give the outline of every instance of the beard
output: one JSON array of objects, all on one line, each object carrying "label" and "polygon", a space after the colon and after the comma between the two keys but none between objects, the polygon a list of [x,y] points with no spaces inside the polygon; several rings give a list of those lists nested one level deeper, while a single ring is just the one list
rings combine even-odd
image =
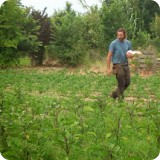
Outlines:
[{"label": "beard", "polygon": [[124,41],[125,39],[125,37],[120,37],[118,38],[120,41]]}]

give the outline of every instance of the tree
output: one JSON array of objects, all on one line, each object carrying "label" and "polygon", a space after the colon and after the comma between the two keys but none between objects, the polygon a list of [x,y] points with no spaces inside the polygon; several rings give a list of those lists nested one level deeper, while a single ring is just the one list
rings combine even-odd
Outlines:
[{"label": "tree", "polygon": [[86,50],[86,46],[87,46],[84,42],[82,38],[82,34],[83,22],[80,16],[77,16],[74,10],[72,10],[71,5],[71,4],[67,2],[66,5],[66,9],[63,11],[61,11],[55,12],[52,18],[53,25],[54,31],[53,33],[54,37],[54,41],[48,46],[48,50],[50,50],[53,55],[60,60],[61,63],[70,65],[71,66],[75,66],[81,63],[85,57]]},{"label": "tree", "polygon": [[[102,20],[104,33],[105,35],[105,43],[107,44],[111,43],[109,42],[114,39],[116,35],[116,31],[119,30],[117,29],[122,27],[124,28],[130,33],[129,30],[132,30],[132,25],[131,21],[132,21],[131,17],[131,13],[126,9],[127,3],[127,1],[123,0],[122,1],[116,0],[113,1],[112,0],[108,6],[109,1],[108,3],[104,2],[102,3],[102,7],[100,9],[100,16]],[[129,38],[131,37],[130,34],[128,36]]]},{"label": "tree", "polygon": [[128,34],[127,35],[128,39],[132,39],[135,43],[133,44],[138,44],[137,37],[143,37],[143,41],[144,41],[150,37],[151,30],[150,29],[150,24],[154,19],[155,13],[159,14],[160,11],[158,6],[155,2],[148,0],[143,1],[139,0],[120,0],[122,1],[116,0],[107,0],[102,3],[102,6],[100,10],[103,23],[104,27],[104,31],[106,36],[106,42],[110,42],[113,39],[116,32],[118,28],[122,27],[126,29]]},{"label": "tree", "polygon": [[2,37],[0,43],[0,65],[1,67],[5,67],[13,65],[18,64],[19,60],[19,58],[25,54],[25,55],[30,52],[37,51],[38,47],[41,45],[36,35],[37,31],[39,27],[30,15],[30,8],[24,8],[21,4],[19,0],[9,0],[5,2],[4,2],[0,9],[0,21],[1,19],[0,28],[0,36]]},{"label": "tree", "polygon": [[102,54],[103,55],[104,55],[106,47],[105,41],[105,37],[104,33],[102,20],[100,16],[100,13],[97,6],[93,6],[89,7],[90,11],[89,11],[81,17],[83,21],[82,35],[84,43],[87,44],[88,48],[89,56],[90,54],[89,58],[95,58],[93,59],[100,58]]},{"label": "tree", "polygon": [[160,52],[160,45],[159,47],[160,37],[160,26],[159,28],[160,24],[160,16],[156,15],[154,20],[151,24],[152,36],[153,41],[153,45],[155,45],[158,49]]},{"label": "tree", "polygon": [[54,29],[54,42],[47,48],[49,53],[53,53],[54,57],[58,58],[59,59],[61,63],[66,64],[73,66],[75,66],[81,64],[90,58],[92,58],[96,59],[101,57],[105,52],[104,35],[101,18],[100,19],[99,11],[97,6],[93,6],[88,8],[88,12],[84,14],[76,14],[74,10],[71,9],[71,5],[72,4],[68,3],[66,5],[66,9],[63,11],[55,12],[53,17],[52,18]]},{"label": "tree", "polygon": [[145,1],[138,0],[137,7],[139,7],[140,11],[139,16],[143,21],[144,25],[143,26],[144,28],[142,29],[150,33],[151,33],[150,27],[150,23],[153,21],[156,14],[160,15],[160,10],[158,4],[153,1],[149,0],[143,0]]},{"label": "tree", "polygon": [[42,12],[40,11],[33,10],[31,14],[31,17],[36,21],[38,26],[40,26],[40,27],[38,31],[35,35],[38,37],[38,41],[40,41],[42,45],[37,49],[39,50],[35,52],[31,52],[32,65],[37,66],[42,65],[44,57],[45,51],[45,46],[51,41],[52,37],[51,23],[50,19],[46,13],[45,14],[46,9],[46,7]]},{"label": "tree", "polygon": [[20,7],[20,4],[18,0],[9,0],[5,2],[4,2],[1,7],[0,10],[0,37],[2,37],[0,43],[0,66],[3,67],[4,67],[17,63],[19,56],[18,52],[17,51],[17,46],[22,36],[21,30],[21,26],[23,21],[23,12]]},{"label": "tree", "polygon": [[35,52],[37,52],[40,46],[41,46],[41,42],[38,39],[38,33],[40,26],[38,26],[36,21],[32,18],[30,14],[31,10],[31,8],[27,8],[23,11],[25,11],[24,18],[23,26],[21,27],[23,35],[22,36],[17,47],[19,51],[23,52],[22,56],[25,55],[30,56],[30,53]]}]

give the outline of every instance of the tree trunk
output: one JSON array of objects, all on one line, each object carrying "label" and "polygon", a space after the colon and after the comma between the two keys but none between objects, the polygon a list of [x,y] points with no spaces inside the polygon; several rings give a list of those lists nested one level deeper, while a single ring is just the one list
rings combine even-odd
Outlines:
[{"label": "tree trunk", "polygon": [[31,62],[31,66],[35,66],[33,67],[38,66],[42,66],[44,57],[44,53],[45,53],[44,47],[40,47],[40,50],[37,52],[32,53],[30,54]]}]

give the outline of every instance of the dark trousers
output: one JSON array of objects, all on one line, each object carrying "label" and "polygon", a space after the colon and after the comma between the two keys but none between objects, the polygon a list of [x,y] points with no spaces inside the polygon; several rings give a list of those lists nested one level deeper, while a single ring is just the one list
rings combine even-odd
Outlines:
[{"label": "dark trousers", "polygon": [[117,81],[118,85],[116,90],[112,93],[112,96],[115,100],[117,98],[122,99],[124,96],[124,92],[126,88],[130,85],[130,70],[128,65],[123,65],[115,64],[117,65],[113,65],[113,72],[116,76]]}]

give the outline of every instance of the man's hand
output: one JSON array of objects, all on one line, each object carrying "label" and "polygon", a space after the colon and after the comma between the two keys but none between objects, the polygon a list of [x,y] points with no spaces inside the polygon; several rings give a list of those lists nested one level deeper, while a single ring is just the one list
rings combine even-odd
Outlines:
[{"label": "man's hand", "polygon": [[112,72],[111,70],[107,70],[107,75],[110,76],[111,76]]},{"label": "man's hand", "polygon": [[133,58],[135,56],[130,52],[129,51],[126,53],[126,57],[129,58]]}]

